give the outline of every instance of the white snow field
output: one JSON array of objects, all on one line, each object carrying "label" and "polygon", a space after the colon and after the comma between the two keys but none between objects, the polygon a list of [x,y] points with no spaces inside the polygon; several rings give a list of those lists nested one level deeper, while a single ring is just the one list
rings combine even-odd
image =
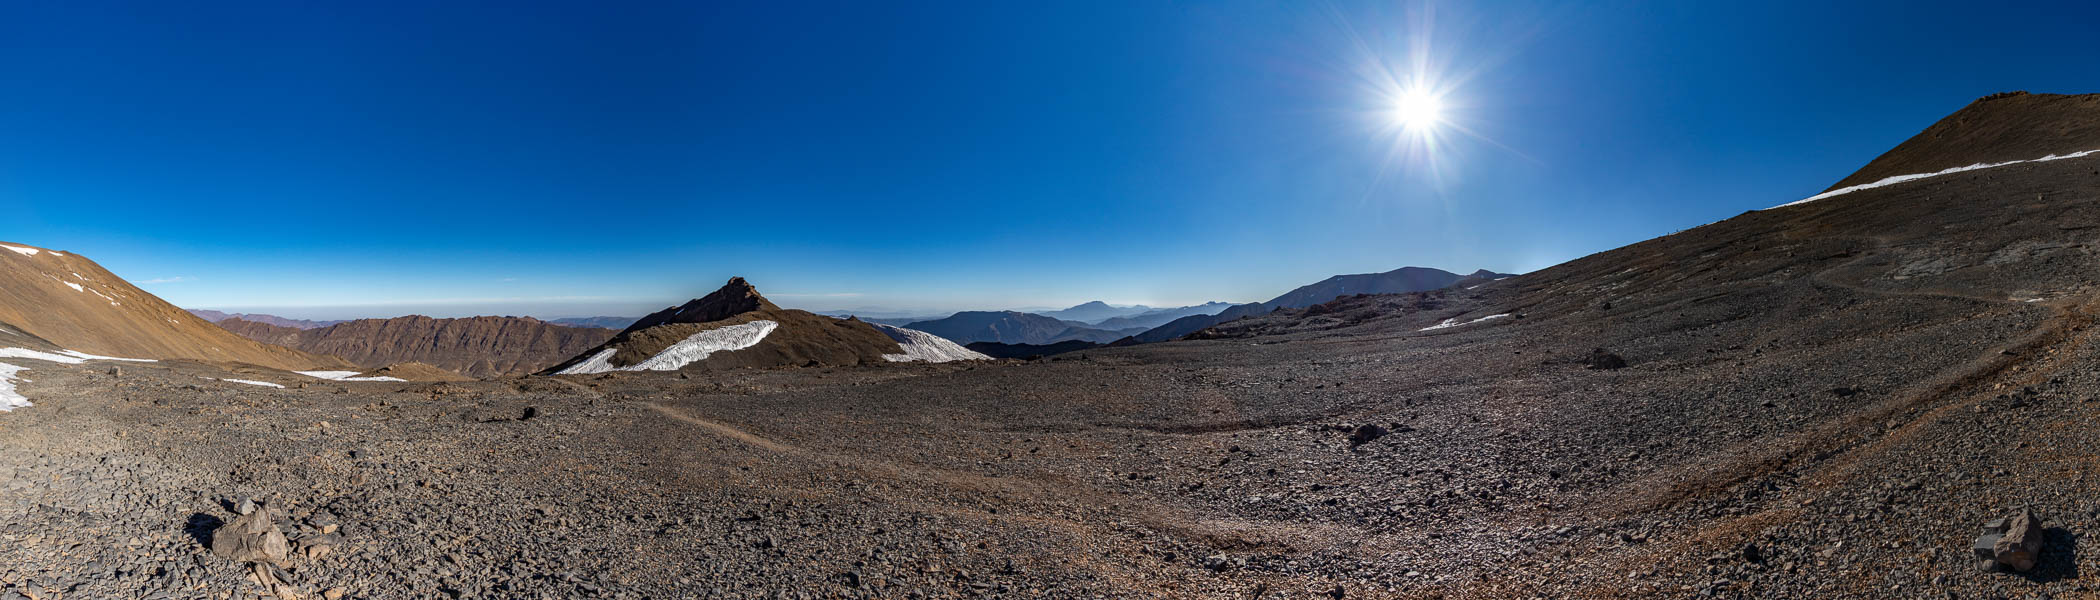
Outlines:
[{"label": "white snow field", "polygon": [[617,349],[606,348],[582,362],[557,372],[556,374],[586,374],[616,371],[663,371],[676,370],[692,363],[705,359],[714,352],[738,350],[757,344],[778,327],[777,321],[758,320],[740,324],[726,326],[699,332],[666,348],[655,355],[636,364],[618,368],[609,362]]},{"label": "white snow field", "polygon": [[34,256],[40,252],[39,249],[6,245],[0,245],[0,247],[26,256]]},{"label": "white snow field", "polygon": [[353,381],[404,382],[404,379],[386,376],[364,377],[359,377],[360,371],[327,371],[293,371],[297,373],[316,378],[334,381]]},{"label": "white snow field", "polygon": [[251,380],[227,378],[217,380],[221,381],[274,388],[284,388],[285,386],[275,383]]},{"label": "white snow field", "polygon": [[1461,323],[1457,322],[1456,318],[1447,319],[1435,325],[1419,329],[1418,331],[1429,331],[1474,324],[1495,319],[1512,316],[1508,313],[1487,316]]},{"label": "white snow field", "polygon": [[952,341],[926,332],[874,323],[869,323],[898,343],[903,350],[902,354],[884,354],[883,359],[894,362],[923,361],[932,362],[944,362],[962,360],[990,360],[989,356],[970,350]]},{"label": "white snow field", "polygon": [[2041,158],[1988,164],[1980,163],[1962,167],[1955,167],[1932,173],[1915,174],[1892,176],[1872,183],[1856,185],[1829,191],[1800,200],[1773,207],[1778,208],[1802,204],[1862,190],[1875,188],[1948,174],[2000,167],[2015,164],[2041,162],[2084,157],[2100,151],[2096,149],[2064,155],[2052,154]]},{"label": "white snow field", "polygon": [[[137,362],[158,362],[151,359],[135,359],[108,357],[89,354],[71,350],[62,350],[58,354],[20,348],[0,348],[0,358],[22,358],[69,364],[80,364],[90,360],[113,360]],[[28,368],[0,362],[0,413],[32,405],[27,398],[18,393],[14,382],[19,379],[18,373]]]}]

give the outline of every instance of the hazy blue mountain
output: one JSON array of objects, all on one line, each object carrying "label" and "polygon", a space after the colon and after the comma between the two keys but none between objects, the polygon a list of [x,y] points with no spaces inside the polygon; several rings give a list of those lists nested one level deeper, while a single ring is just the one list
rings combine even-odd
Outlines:
[{"label": "hazy blue mountain", "polygon": [[1245,317],[1269,313],[1279,308],[1301,308],[1327,302],[1339,297],[1358,294],[1387,294],[1416,292],[1445,288],[1464,280],[1493,280],[1511,275],[1482,270],[1463,276],[1439,269],[1420,267],[1403,267],[1389,272],[1378,273],[1339,275],[1292,290],[1269,301],[1231,306],[1213,315],[1193,315],[1179,318],[1132,336],[1130,341],[1144,343],[1170,340],[1222,323]]},{"label": "hazy blue mountain", "polygon": [[572,327],[600,328],[620,330],[625,328],[637,321],[639,317],[601,316],[593,317],[575,317],[552,319],[546,320],[547,323]]},{"label": "hazy blue mountain", "polygon": [[934,334],[961,344],[986,341],[1013,344],[1049,344],[1070,340],[1107,342],[1126,336],[1126,332],[1093,328],[1084,323],[1057,319],[1043,315],[1013,311],[963,311],[945,318],[908,323],[904,327]]}]

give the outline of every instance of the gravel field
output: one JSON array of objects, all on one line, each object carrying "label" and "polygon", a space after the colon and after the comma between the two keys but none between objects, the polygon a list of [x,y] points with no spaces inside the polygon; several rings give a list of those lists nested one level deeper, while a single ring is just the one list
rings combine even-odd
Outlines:
[{"label": "gravel field", "polygon": [[[2100,522],[2098,354],[2091,323],[2100,215],[2100,156],[1953,175],[1743,216],[1471,289],[1353,298],[1223,325],[1191,341],[1078,351],[1039,360],[538,377],[446,384],[329,382],[277,377],[284,390],[232,383],[218,366],[184,362],[60,365],[29,361],[22,389],[37,405],[0,415],[0,598],[360,598],[1539,597],[2076,597],[2092,595],[2096,558],[2080,542]],[[2031,572],[1985,572],[1969,549],[1982,525],[2024,508],[2041,517],[2047,542]],[[293,556],[262,574],[209,550],[248,499],[276,518]]]}]

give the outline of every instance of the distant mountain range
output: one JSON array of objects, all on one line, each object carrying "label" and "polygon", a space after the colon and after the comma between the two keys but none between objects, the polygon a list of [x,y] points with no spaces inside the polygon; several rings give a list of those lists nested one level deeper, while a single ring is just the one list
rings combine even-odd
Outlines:
[{"label": "distant mountain range", "polygon": [[1138,305],[1121,307],[1113,306],[1101,301],[1091,301],[1063,309],[1036,313],[1046,317],[1089,324],[1111,318],[1135,315],[1153,310],[1150,306]]},{"label": "distant mountain range", "polygon": [[1148,343],[1172,340],[1223,323],[1250,316],[1262,315],[1281,308],[1302,308],[1327,302],[1340,297],[1358,294],[1384,294],[1407,293],[1440,289],[1471,280],[1486,281],[1512,276],[1485,270],[1462,275],[1439,269],[1422,267],[1403,267],[1389,272],[1378,273],[1339,275],[1292,290],[1269,301],[1232,306],[1214,314],[1197,314],[1180,317],[1132,336],[1122,343]]},{"label": "distant mountain range", "polygon": [[1134,328],[1153,328],[1183,317],[1194,315],[1214,315],[1234,305],[1224,302],[1211,302],[1200,305],[1172,308],[1156,309],[1134,315],[1114,317],[1093,323],[1094,328],[1112,330],[1124,330]]},{"label": "distant mountain range", "polygon": [[287,318],[268,314],[228,313],[214,310],[194,309],[184,309],[189,312],[210,322],[219,323],[227,319],[237,318],[246,321],[296,329],[313,329],[343,323],[349,320],[325,320],[319,321]]},{"label": "distant mountain range", "polygon": [[1142,329],[1118,331],[1093,328],[1082,322],[1062,320],[1038,314],[1013,311],[964,311],[945,318],[906,324],[906,328],[930,333],[964,345],[974,342],[997,342],[1009,344],[1049,344],[1070,340],[1105,342],[1114,341]]},{"label": "distant mountain range", "polygon": [[549,319],[545,322],[557,325],[572,327],[601,328],[618,330],[623,329],[638,321],[640,317],[600,316],[593,317],[576,317]]}]

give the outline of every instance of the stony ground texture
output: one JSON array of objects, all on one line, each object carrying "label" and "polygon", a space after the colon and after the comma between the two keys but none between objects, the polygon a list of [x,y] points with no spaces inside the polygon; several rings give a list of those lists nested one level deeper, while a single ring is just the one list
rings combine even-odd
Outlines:
[{"label": "stony ground texture", "polygon": [[[543,377],[457,384],[325,383],[276,390],[202,379],[226,374],[205,364],[34,366],[22,388],[38,406],[0,415],[0,598],[226,598],[266,594],[242,566],[209,554],[207,540],[245,498],[277,509],[297,555],[273,574],[306,595],[361,598],[1006,597],[1380,598],[1385,597],[2076,597],[2092,595],[2100,560],[2083,542],[2100,524],[2100,349],[2092,323],[2100,215],[2100,157],[1986,170],[1750,215],[1475,288],[1420,295],[1353,298],[1221,327],[1201,341],[1081,351],[1036,361]],[[2044,519],[2048,542],[2036,571],[1981,573],[1968,549],[1982,523],[2025,507]],[[1626,360],[1624,369],[1590,369],[1599,348]]]}]

